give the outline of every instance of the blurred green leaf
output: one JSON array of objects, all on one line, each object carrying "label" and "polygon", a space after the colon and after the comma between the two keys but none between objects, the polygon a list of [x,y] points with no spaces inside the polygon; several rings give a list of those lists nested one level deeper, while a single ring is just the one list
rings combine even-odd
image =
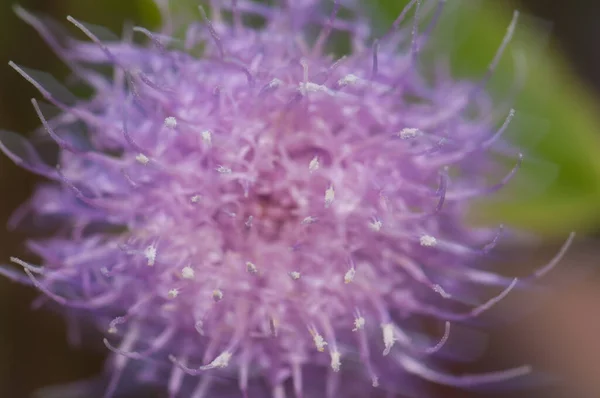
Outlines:
[{"label": "blurred green leaf", "polygon": [[[585,229],[597,227],[600,220],[600,108],[592,96],[575,77],[559,54],[553,53],[546,43],[547,36],[542,24],[526,15],[521,16],[516,34],[498,67],[489,86],[492,92],[507,92],[507,88],[515,78],[514,55],[522,54],[527,70],[526,81],[512,105],[517,111],[517,119],[510,127],[516,143],[533,163],[525,163],[517,175],[523,175],[506,187],[501,201],[492,199],[485,202],[474,217],[477,222],[503,222],[547,235],[561,234],[570,229]],[[471,77],[482,76],[500,44],[510,21],[512,10],[498,2],[469,0],[446,5],[455,8],[445,13],[434,33],[435,41],[434,47],[444,54],[450,51],[453,70],[457,76]],[[377,0],[378,15],[389,24],[399,13],[407,0]],[[540,192],[520,194],[528,187],[537,186]],[[522,120],[538,120],[538,123],[519,123],[519,115]],[[548,167],[538,167],[545,162]],[[531,138],[538,136],[539,142]]]},{"label": "blurred green leaf", "polygon": [[149,29],[159,26],[160,22],[160,14],[158,9],[154,0],[135,0],[137,11],[140,17],[143,26]]},{"label": "blurred green leaf", "polygon": [[148,7],[139,7],[139,3],[150,3],[152,2],[137,0],[132,1],[114,0],[105,0],[101,1],[91,0],[68,0],[64,7],[74,18],[93,24],[100,24],[108,29],[112,32],[120,36],[123,31],[123,22],[126,21],[139,25],[143,22],[141,17],[142,13],[140,12],[142,8],[150,10]]}]

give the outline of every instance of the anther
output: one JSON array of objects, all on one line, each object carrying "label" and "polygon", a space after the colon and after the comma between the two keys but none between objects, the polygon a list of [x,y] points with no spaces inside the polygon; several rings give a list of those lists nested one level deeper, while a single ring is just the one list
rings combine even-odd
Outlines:
[{"label": "anther", "polygon": [[344,87],[348,85],[355,84],[359,81],[359,79],[356,75],[350,74],[347,75],[343,77],[344,78],[339,79],[337,83],[339,87]]},{"label": "anther", "polygon": [[177,127],[177,120],[176,118],[171,116],[172,117],[169,117],[165,118],[164,122],[164,126],[168,128],[173,129]]},{"label": "anther", "polygon": [[232,173],[232,169],[222,165],[221,165],[215,170],[218,172],[222,174],[230,174]]},{"label": "anther", "polygon": [[259,271],[258,270],[255,264],[251,262],[246,262],[246,269],[248,273],[255,274]]},{"label": "anther", "polygon": [[419,129],[415,128],[404,128],[398,133],[397,134],[401,139],[406,140],[415,138],[418,136],[422,134],[422,133]]},{"label": "anther", "polygon": [[194,269],[189,266],[187,266],[183,268],[181,272],[181,276],[185,279],[194,279],[195,275],[195,273]]},{"label": "anther", "polygon": [[327,189],[325,193],[325,207],[328,208],[333,202],[335,198],[335,192],[332,184]]},{"label": "anther", "polygon": [[311,224],[317,222],[317,218],[312,216],[308,216],[304,218],[301,223],[304,224]]},{"label": "anther", "polygon": [[137,162],[138,162],[143,165],[147,165],[149,163],[150,159],[145,155],[141,153],[138,153],[135,158]]},{"label": "anther", "polygon": [[201,137],[204,143],[209,147],[212,145],[212,134],[210,130],[205,130],[201,132]]},{"label": "anther", "polygon": [[365,318],[359,315],[354,319],[354,328],[351,330],[355,332],[364,328],[365,322]]},{"label": "anther", "polygon": [[330,355],[331,357],[331,361],[330,365],[334,372],[338,372],[340,370],[341,362],[341,354],[337,351],[331,351]]},{"label": "anther", "polygon": [[214,301],[217,302],[221,301],[223,298],[223,292],[219,289],[215,289],[214,291],[213,289],[212,296]]},{"label": "anther", "polygon": [[382,221],[381,220],[377,218],[373,218],[373,220],[369,223],[369,227],[372,231],[377,232],[379,232],[381,229],[383,225]]},{"label": "anther", "polygon": [[316,171],[319,167],[320,165],[318,156],[316,156],[310,161],[309,166],[309,172],[312,173]]},{"label": "anther", "polygon": [[146,257],[148,266],[154,266],[156,258],[157,250],[155,246],[152,245],[145,248],[144,252],[144,256]]},{"label": "anther", "polygon": [[433,247],[437,245],[437,240],[435,237],[428,235],[425,235],[421,236],[419,241],[421,246],[428,247]]},{"label": "anther", "polygon": [[344,278],[344,282],[347,284],[353,281],[355,276],[356,272],[355,268],[351,268],[345,273]]},{"label": "anther", "polygon": [[387,323],[382,325],[383,339],[385,348],[383,352],[384,357],[385,356],[389,354],[395,342],[394,329],[394,325],[390,323]]},{"label": "anther", "polygon": [[231,358],[232,354],[226,351],[225,351],[215,358],[210,364],[203,367],[204,369],[217,368],[223,368],[227,367]]},{"label": "anther", "polygon": [[323,352],[325,347],[327,343],[322,336],[318,333],[314,327],[313,327],[309,329],[316,347],[319,352]]}]

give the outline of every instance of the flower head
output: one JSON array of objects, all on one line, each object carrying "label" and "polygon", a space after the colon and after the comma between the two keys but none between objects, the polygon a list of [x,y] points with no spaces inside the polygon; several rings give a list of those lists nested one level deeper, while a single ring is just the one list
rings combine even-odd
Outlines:
[{"label": "flower head", "polygon": [[[37,158],[30,145],[19,141],[20,153],[10,143],[13,136],[4,134],[0,148],[17,163],[51,180],[38,188],[26,209],[37,218],[59,223],[51,237],[30,241],[30,249],[42,259],[43,269],[16,259],[35,286],[58,304],[86,312],[106,334],[105,345],[115,353],[112,363],[113,378],[106,395],[114,393],[122,373],[140,361],[133,378],[163,384],[173,396],[208,397],[220,388],[213,375],[236,375],[242,393],[266,384],[274,397],[281,397],[288,379],[298,398],[310,386],[355,384],[364,379],[368,388],[346,390],[364,396],[377,394],[370,389],[403,390],[394,372],[405,371],[439,383],[459,386],[502,379],[527,372],[527,367],[491,375],[456,377],[431,368],[424,356],[438,352],[450,333],[450,323],[473,317],[497,302],[498,297],[461,315],[442,302],[458,302],[464,285],[476,283],[505,286],[501,298],[517,283],[477,269],[477,261],[498,240],[495,231],[470,228],[463,220],[471,200],[495,192],[514,172],[495,186],[482,179],[494,163],[488,152],[508,125],[512,112],[499,130],[495,130],[482,82],[451,81],[445,73],[426,80],[416,62],[428,36],[418,34],[416,22],[403,28],[404,12],[386,35],[372,43],[369,25],[357,5],[335,1],[329,13],[322,12],[323,0],[281,1],[272,6],[252,1],[234,0],[225,6],[213,1],[212,16],[188,27],[184,41],[134,28],[151,41],[148,45],[100,40],[88,26],[68,17],[92,42],[73,40],[61,48],[35,17],[19,9],[20,15],[41,31],[77,75],[96,90],[91,99],[67,103],[27,69],[11,65],[37,88],[46,100],[62,110],[62,115],[47,121],[37,101],[32,102],[48,134],[60,146],[59,168],[50,167]],[[405,319],[423,314],[440,320],[443,341],[422,347],[411,338],[416,331]],[[353,51],[340,59],[328,54],[330,38],[336,32],[350,39]],[[92,65],[112,66],[115,72],[110,78],[93,70]],[[244,23],[249,14],[265,21],[260,28]],[[325,387],[314,396],[337,396],[334,387]]]}]

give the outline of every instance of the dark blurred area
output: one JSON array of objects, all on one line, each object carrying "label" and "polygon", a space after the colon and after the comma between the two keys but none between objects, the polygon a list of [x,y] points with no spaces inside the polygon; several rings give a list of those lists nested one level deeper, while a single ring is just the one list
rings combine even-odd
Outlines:
[{"label": "dark blurred area", "polygon": [[[31,310],[31,303],[38,293],[0,278],[0,398],[25,398],[40,387],[68,382],[89,377],[100,371],[102,366],[103,350],[82,350],[67,345],[65,321],[59,316],[47,310]],[[37,92],[7,65],[9,59],[31,68],[51,72],[60,80],[68,74],[66,69],[33,29],[17,18],[12,11],[12,0],[0,0],[0,128],[23,133],[38,127],[39,123],[31,107],[30,98],[38,96]],[[551,46],[563,52],[575,71],[600,94],[600,2],[592,0],[521,0],[523,10],[551,23]],[[521,334],[535,340],[535,344],[521,346],[513,342],[513,349],[524,349],[541,362],[547,361],[549,367],[575,378],[583,389],[578,392],[565,392],[566,396],[583,397],[590,392],[586,389],[586,376],[565,365],[560,366],[564,358],[558,354],[548,352],[548,347],[564,344],[561,340],[547,334],[547,330],[582,321],[576,312],[570,310],[576,306],[584,317],[587,311],[598,311],[591,303],[600,302],[592,291],[582,303],[579,297],[573,296],[573,306],[569,306],[567,297],[547,305],[557,309],[553,316],[542,316],[543,322],[532,326],[522,325],[516,327]],[[50,15],[61,21],[68,13],[95,24],[105,26],[116,33],[120,33],[124,19],[136,22],[139,11],[132,0],[22,0],[18,3],[27,9]],[[35,181],[32,175],[16,166],[4,156],[0,155],[0,225],[5,225],[10,215],[29,195]],[[6,263],[9,257],[23,255],[23,233],[0,227],[0,263]],[[569,256],[567,262],[592,262],[600,256],[600,250],[591,243],[574,249],[576,255]],[[580,342],[591,340],[600,336],[600,322],[591,321],[584,333],[570,335],[571,341]],[[562,308],[573,318],[566,321],[558,317]],[[589,355],[597,354],[600,348],[587,347]],[[118,5],[118,12],[110,12],[111,4]],[[574,356],[573,360],[583,360],[588,358]],[[588,369],[593,374],[599,367]],[[525,392],[523,397],[534,396]]]}]

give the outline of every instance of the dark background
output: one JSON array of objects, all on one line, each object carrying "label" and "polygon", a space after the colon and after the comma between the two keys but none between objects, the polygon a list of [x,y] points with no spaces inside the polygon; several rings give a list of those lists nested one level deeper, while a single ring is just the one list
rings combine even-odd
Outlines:
[{"label": "dark background", "polygon": [[[102,350],[96,353],[69,347],[66,342],[66,329],[62,319],[49,311],[31,311],[30,304],[36,294],[33,290],[24,288],[0,279],[0,398],[24,398],[39,387],[71,381],[91,376],[101,370]],[[29,99],[38,94],[6,64],[10,58],[35,69],[51,71],[60,80],[67,72],[34,31],[14,16],[11,9],[12,1],[0,0],[0,59],[0,127],[13,131],[26,132],[38,126],[39,122],[32,111]],[[600,88],[600,2],[593,0],[522,0],[523,10],[552,23],[550,45],[564,52],[573,69],[598,93]],[[123,20],[128,18],[136,21],[136,9],[125,0],[99,0],[104,6],[93,5],[93,0],[68,1],[64,0],[21,0],[20,4],[26,8],[47,13],[60,20],[73,11],[75,3],[79,3],[76,9],[84,13],[87,7],[104,11],[77,15],[89,22],[105,26],[118,33]],[[12,211],[29,196],[34,181],[31,175],[20,169],[3,156],[0,156],[0,225],[4,225]],[[7,261],[9,256],[22,254],[21,245],[24,235],[0,228],[0,263]],[[590,243],[577,249],[571,261],[594,261],[599,251]],[[519,332],[528,339],[542,341],[546,331],[543,322],[534,326],[522,326]],[[547,360],[551,368],[554,362],[560,362],[565,358],[547,354],[547,348],[533,348],[530,353],[540,361]],[[108,3],[119,4],[119,13],[110,14]],[[513,349],[532,348],[526,344],[522,346],[513,345]]]}]

